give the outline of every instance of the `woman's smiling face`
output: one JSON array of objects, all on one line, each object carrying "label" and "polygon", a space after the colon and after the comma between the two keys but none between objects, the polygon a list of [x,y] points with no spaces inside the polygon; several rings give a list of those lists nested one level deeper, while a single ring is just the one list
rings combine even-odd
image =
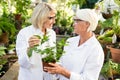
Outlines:
[{"label": "woman's smiling face", "polygon": [[54,23],[55,23],[55,17],[56,15],[54,11],[50,11],[49,15],[48,16],[46,21],[44,22],[43,27],[46,28],[52,28]]}]

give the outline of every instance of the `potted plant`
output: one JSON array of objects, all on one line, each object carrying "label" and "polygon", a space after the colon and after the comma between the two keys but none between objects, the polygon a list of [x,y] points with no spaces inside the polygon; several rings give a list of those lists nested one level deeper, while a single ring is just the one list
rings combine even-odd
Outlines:
[{"label": "potted plant", "polygon": [[5,64],[7,63],[7,59],[6,59],[2,57],[6,54],[5,51],[6,47],[2,46],[0,46],[0,75],[1,77],[4,73],[4,71],[2,70]]},{"label": "potted plant", "polygon": [[15,54],[15,50],[14,52],[15,48],[15,44],[9,44],[7,47],[8,54]]},{"label": "potted plant", "polygon": [[116,42],[118,43],[115,43],[106,47],[110,50],[111,54],[112,60],[117,63],[120,63],[120,58],[119,60],[120,56],[120,43]]},{"label": "potted plant", "polygon": [[114,11],[113,14],[112,18],[106,19],[107,20],[103,22],[102,25],[104,27],[108,30],[106,31],[102,34],[103,35],[98,36],[98,40],[101,42],[101,41],[105,43],[103,43],[101,44],[106,44],[107,48],[110,49],[112,60],[113,58],[113,61],[120,63],[120,57],[119,59],[120,55],[120,39],[119,41],[120,35],[120,26],[119,22],[120,18],[120,13],[118,11]]},{"label": "potted plant", "polygon": [[[120,18],[120,13],[119,12],[115,10],[113,13],[113,14],[112,18],[106,19],[106,21],[100,23],[100,26],[105,29],[106,27],[107,31],[105,31],[102,35],[98,36],[98,39],[104,41],[106,40],[107,41],[103,44],[108,43],[110,43],[107,45],[113,45],[110,47],[115,47],[113,48],[117,47],[115,48],[119,47],[118,48],[120,47],[119,45],[116,45],[120,43],[119,37],[120,39],[120,26],[119,22]],[[108,38],[107,40],[105,39]],[[108,31],[108,29],[109,29],[109,30]]]},{"label": "potted plant", "polygon": [[113,62],[112,59],[110,59],[104,63],[102,68],[101,71],[101,75],[102,75],[107,79],[111,78],[111,80],[118,79],[116,78],[120,78],[119,75],[120,77],[120,64],[118,63]]},{"label": "potted plant", "polygon": [[22,27],[22,25],[23,19],[22,21],[22,16],[25,15],[25,16],[28,15],[28,10],[30,7],[31,0],[11,0],[11,5],[15,7],[15,15],[14,13],[15,19],[15,26],[19,31]]},{"label": "potted plant", "polygon": [[[64,52],[63,49],[63,47],[67,45],[65,41],[67,39],[66,38],[62,39],[58,41],[57,40],[56,47],[55,46],[53,47],[47,47],[47,48],[43,50],[36,48],[40,45],[35,45],[34,47],[30,48],[28,52],[28,56],[31,57],[32,55],[32,51],[34,51],[39,54],[42,55],[44,55],[43,59],[42,57],[43,65],[44,66],[49,66],[48,62],[49,63],[50,62],[54,63],[57,62]],[[45,36],[41,39],[41,44],[42,44],[48,40],[48,38],[49,37]],[[38,38],[42,38],[40,36],[36,35]],[[56,52],[55,50],[56,48]]]},{"label": "potted plant", "polygon": [[[118,6],[119,7],[119,4],[117,4],[115,3],[116,0],[103,0],[98,2],[97,5],[99,5],[101,9],[102,15],[106,19],[112,18],[113,15],[113,12],[114,10],[119,10]],[[117,1],[118,1],[118,0]]]},{"label": "potted plant", "polygon": [[112,28],[114,31],[114,32],[112,43],[113,44],[108,47],[110,49],[113,61],[120,63],[119,56],[120,58],[120,39],[119,41],[120,35],[120,26],[119,22],[120,18],[120,13],[118,11],[114,11],[113,18],[113,24]]},{"label": "potted plant", "polygon": [[5,51],[6,47],[2,46],[0,46],[0,57],[6,54]]},{"label": "potted plant", "polygon": [[57,27],[53,30],[57,31],[56,30],[58,31],[55,33],[62,35],[66,34],[64,33],[67,32],[67,28],[70,28],[72,23],[72,16],[68,15],[68,13],[63,10],[59,10],[61,9],[57,10],[56,19],[56,23],[54,25]]},{"label": "potted plant", "polygon": [[11,0],[11,5],[13,5],[14,6],[16,10],[16,14],[21,14],[19,15],[23,14],[26,14],[27,16],[27,10],[30,6],[31,0]]},{"label": "potted plant", "polygon": [[107,44],[105,45],[109,44],[108,45],[112,44],[112,37],[114,33],[114,31],[112,30],[108,30],[106,31],[101,35],[100,35],[96,38],[103,44]]},{"label": "potted plant", "polygon": [[10,18],[10,15],[6,14],[8,15],[4,14],[1,16],[0,17],[0,43],[8,43],[10,38],[11,40],[15,35],[17,31],[14,25],[14,21],[12,19],[12,15]]}]

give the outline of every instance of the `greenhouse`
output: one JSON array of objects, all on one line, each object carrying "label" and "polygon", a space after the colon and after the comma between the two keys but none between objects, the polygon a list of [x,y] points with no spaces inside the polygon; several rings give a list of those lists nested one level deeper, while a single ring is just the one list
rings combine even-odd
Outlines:
[{"label": "greenhouse", "polygon": [[0,0],[0,80],[120,80],[120,0]]}]

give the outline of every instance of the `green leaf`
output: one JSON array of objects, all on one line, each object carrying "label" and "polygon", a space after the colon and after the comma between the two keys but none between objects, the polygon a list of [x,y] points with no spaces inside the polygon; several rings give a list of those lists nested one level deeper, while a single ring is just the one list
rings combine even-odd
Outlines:
[{"label": "green leaf", "polygon": [[[36,45],[34,46],[28,50],[28,56],[31,57],[32,56],[32,52],[35,51],[36,53],[43,54],[47,51],[43,50],[43,51],[39,49],[36,48],[40,45]],[[41,39],[41,44],[42,44],[48,40],[48,36],[44,35],[42,41]],[[39,38],[40,39],[42,38],[38,35],[33,35]]]},{"label": "green leaf", "polygon": [[48,36],[44,35],[42,41],[41,39],[41,44],[45,43],[44,42],[48,41]]},{"label": "green leaf", "polygon": [[33,48],[30,48],[28,52],[28,56],[31,57],[32,56]]},{"label": "green leaf", "polygon": [[38,35],[33,35],[39,38],[40,39],[42,38]]}]

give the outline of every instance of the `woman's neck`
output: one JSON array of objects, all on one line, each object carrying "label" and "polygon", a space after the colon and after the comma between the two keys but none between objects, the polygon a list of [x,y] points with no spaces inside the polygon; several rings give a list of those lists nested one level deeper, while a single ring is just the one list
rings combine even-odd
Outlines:
[{"label": "woman's neck", "polygon": [[45,36],[47,31],[46,28],[42,28],[42,32],[43,32]]},{"label": "woman's neck", "polygon": [[88,33],[80,34],[80,39],[78,45],[79,46],[86,42],[87,40],[93,36],[93,33],[91,32],[86,32]]}]

